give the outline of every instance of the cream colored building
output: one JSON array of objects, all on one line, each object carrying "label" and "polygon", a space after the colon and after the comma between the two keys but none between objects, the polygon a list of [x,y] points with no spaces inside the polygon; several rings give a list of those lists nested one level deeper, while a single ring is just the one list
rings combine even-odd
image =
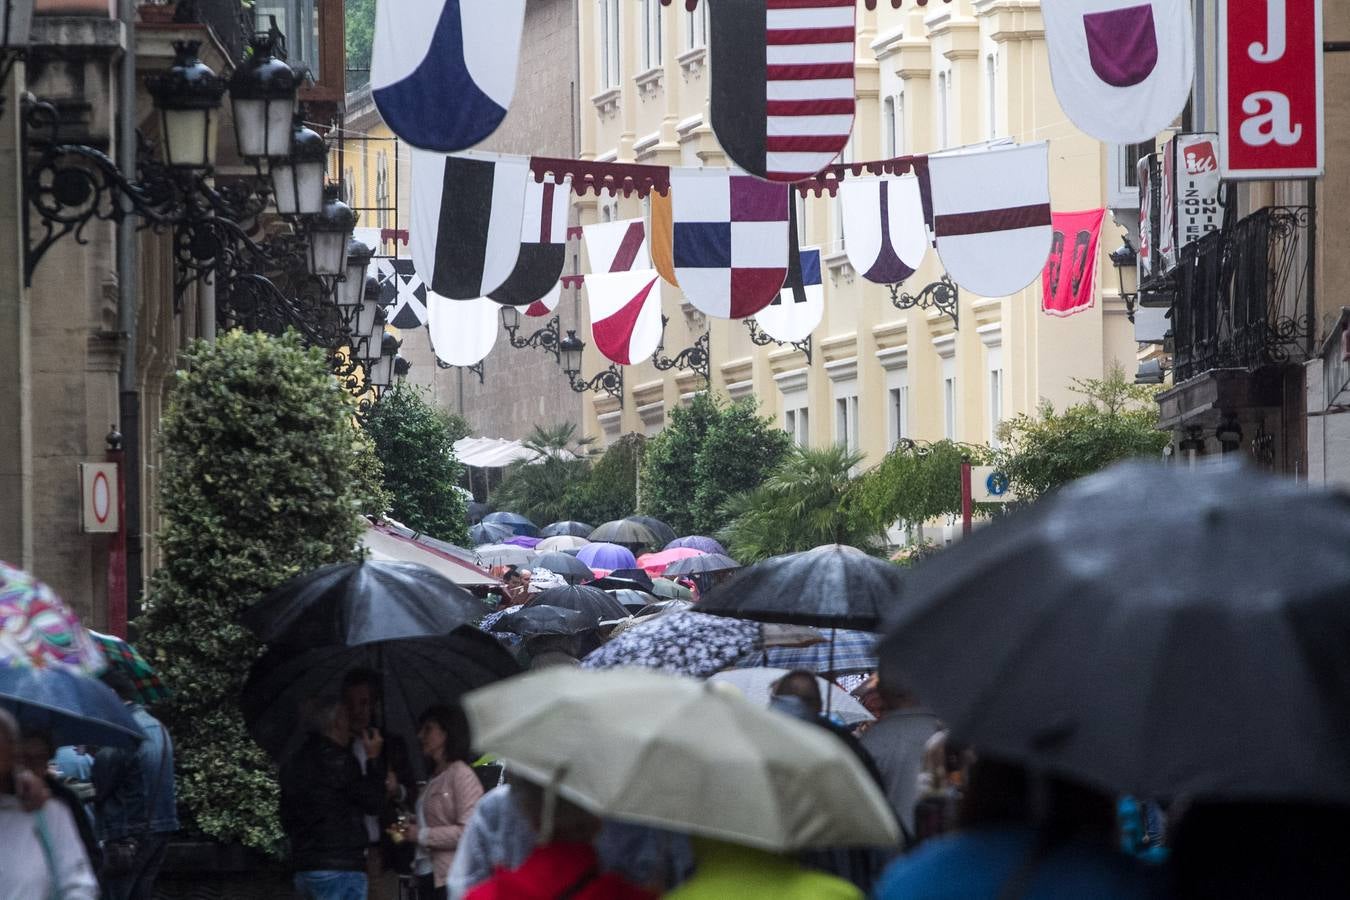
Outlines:
[{"label": "cream colored building", "polygon": [[[958,324],[932,310],[897,310],[886,287],[867,283],[849,265],[844,250],[837,202],[827,196],[804,201],[803,246],[822,247],[826,316],[813,335],[812,360],[790,346],[755,347],[743,322],[711,320],[712,390],[735,397],[751,395],[804,445],[843,442],[862,449],[873,464],[901,437],[990,443],[1000,421],[1049,400],[1058,406],[1074,401],[1070,383],[1074,377],[1099,377],[1116,362],[1133,373],[1138,349],[1107,253],[1122,243],[1109,215],[1102,233],[1095,305],[1064,320],[1041,314],[1040,282],[1011,297],[978,297],[961,291]],[[1029,0],[959,0],[895,9],[883,1],[873,13],[858,4],[857,119],[847,159],[857,161],[939,150],[999,138],[1050,142],[1052,208],[1063,211],[1138,204],[1128,192],[1126,151],[1105,146],[1069,125],[1052,92],[1039,3]],[[581,53],[581,158],[672,165],[727,164],[708,122],[707,12],[652,0],[578,0]],[[627,432],[657,433],[671,409],[704,383],[690,372],[658,371],[648,363],[625,370],[623,403],[603,394],[591,395],[585,407],[585,429],[607,441]],[[666,352],[673,355],[701,333],[706,320],[665,285]],[[579,200],[582,223],[642,215],[644,200],[588,196]],[[930,252],[923,267],[902,289],[914,293],[943,274],[937,254]],[[585,331],[586,376],[605,367]]]}]

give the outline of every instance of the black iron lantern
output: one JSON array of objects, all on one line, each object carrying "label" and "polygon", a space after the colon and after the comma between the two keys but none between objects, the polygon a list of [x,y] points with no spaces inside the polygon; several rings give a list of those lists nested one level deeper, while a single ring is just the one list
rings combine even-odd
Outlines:
[{"label": "black iron lantern", "polygon": [[568,330],[567,337],[562,340],[559,346],[562,360],[563,371],[570,376],[580,374],[582,364],[582,356],[586,344],[578,338],[573,330]]},{"label": "black iron lantern", "polygon": [[245,158],[283,159],[291,154],[292,128],[300,79],[295,70],[287,63],[275,55],[275,42],[272,34],[260,33],[252,37],[249,56],[236,68],[229,85],[239,152]]},{"label": "black iron lantern", "polygon": [[322,137],[304,124],[302,114],[297,113],[292,121],[289,156],[273,162],[271,169],[275,202],[278,213],[282,215],[312,215],[320,212],[324,203],[324,179],[328,154],[328,146]]},{"label": "black iron lantern", "polygon": [[374,276],[365,278],[362,299],[353,332],[358,341],[364,341],[367,347],[375,347],[381,343],[386,316],[381,299],[382,290],[377,280]]},{"label": "black iron lantern", "polygon": [[399,383],[404,382],[408,376],[412,367],[412,363],[400,355],[395,357],[394,364],[394,376]]},{"label": "black iron lantern", "polygon": [[175,60],[168,70],[147,78],[147,87],[161,116],[162,136],[166,163],[173,168],[195,170],[208,169],[214,164],[218,126],[218,113],[226,87],[225,81],[197,57],[200,41],[174,42]]},{"label": "black iron lantern", "polygon": [[520,328],[520,323],[521,319],[519,310],[515,306],[507,305],[502,305],[501,316],[504,327],[509,332],[513,333]]},{"label": "black iron lantern", "polygon": [[370,386],[378,391],[390,387],[392,380],[394,363],[402,343],[391,334],[385,332],[380,345],[380,355],[371,361],[368,368],[368,378]]},{"label": "black iron lantern", "polygon": [[375,250],[359,240],[352,239],[348,245],[344,280],[339,284],[337,299],[338,305],[349,311],[349,315],[354,314],[357,307],[362,305],[365,293],[367,272]]},{"label": "black iron lantern", "polygon": [[344,274],[347,262],[347,251],[357,219],[355,212],[340,199],[340,187],[333,183],[324,188],[324,203],[320,212],[307,220],[308,252],[308,270],[311,275],[323,277],[336,277]]}]

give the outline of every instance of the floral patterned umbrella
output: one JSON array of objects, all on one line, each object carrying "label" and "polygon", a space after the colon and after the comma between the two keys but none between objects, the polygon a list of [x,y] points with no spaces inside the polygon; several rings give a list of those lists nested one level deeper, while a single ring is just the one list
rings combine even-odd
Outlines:
[{"label": "floral patterned umbrella", "polygon": [[24,571],[0,561],[0,668],[36,668],[61,667],[83,675],[96,675],[106,668],[104,656],[78,618],[48,586]]},{"label": "floral patterned umbrella", "polygon": [[729,667],[761,647],[761,629],[758,623],[685,611],[659,615],[649,621],[628,629],[582,660],[582,668],[595,669],[638,667],[703,678]]}]

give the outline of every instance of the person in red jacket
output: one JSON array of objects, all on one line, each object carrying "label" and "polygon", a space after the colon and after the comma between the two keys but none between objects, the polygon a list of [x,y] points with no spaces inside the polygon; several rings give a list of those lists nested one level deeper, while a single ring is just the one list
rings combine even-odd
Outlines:
[{"label": "person in red jacket", "polygon": [[594,843],[602,825],[599,818],[560,797],[556,798],[550,830],[544,820],[545,793],[541,786],[516,778],[512,783],[512,795],[541,837],[537,846],[519,867],[513,870],[500,869],[490,878],[469,891],[463,900],[654,900],[658,896],[611,872],[602,872]]}]

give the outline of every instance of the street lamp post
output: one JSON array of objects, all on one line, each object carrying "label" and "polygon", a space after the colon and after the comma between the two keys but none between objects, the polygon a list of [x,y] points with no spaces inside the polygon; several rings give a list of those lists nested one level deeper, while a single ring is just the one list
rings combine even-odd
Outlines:
[{"label": "street lamp post", "polygon": [[229,92],[233,109],[239,154],[246,159],[282,160],[291,154],[292,123],[298,94],[299,78],[295,70],[275,54],[275,38],[269,33],[258,33],[251,39],[249,56],[236,69],[229,85]]},{"label": "street lamp post", "polygon": [[273,163],[271,170],[275,204],[278,213],[284,216],[319,214],[324,204],[324,178],[328,152],[327,144],[318,133],[304,124],[302,113],[297,113],[291,124],[290,155]]},{"label": "street lamp post", "polygon": [[355,212],[340,199],[340,187],[334,183],[324,187],[324,204],[319,212],[307,220],[308,251],[307,256],[308,271],[311,275],[334,279],[345,274],[349,247],[357,219]]},{"label": "street lamp post", "polygon": [[147,77],[147,87],[160,114],[165,163],[172,169],[194,171],[210,169],[214,165],[218,124],[218,113],[226,87],[225,81],[197,57],[200,41],[174,42],[175,59],[167,71]]},{"label": "street lamp post", "polygon": [[1117,273],[1120,296],[1125,303],[1129,321],[1134,322],[1138,295],[1137,285],[1138,275],[1137,268],[1139,254],[1126,235],[1123,240],[1122,246],[1109,254],[1111,262]]},{"label": "street lamp post", "polygon": [[580,393],[602,390],[619,401],[621,407],[624,401],[623,388],[623,371],[613,364],[588,380],[581,377],[582,357],[586,344],[578,338],[574,330],[568,330],[567,337],[562,339],[560,346],[561,365],[573,391]]}]

